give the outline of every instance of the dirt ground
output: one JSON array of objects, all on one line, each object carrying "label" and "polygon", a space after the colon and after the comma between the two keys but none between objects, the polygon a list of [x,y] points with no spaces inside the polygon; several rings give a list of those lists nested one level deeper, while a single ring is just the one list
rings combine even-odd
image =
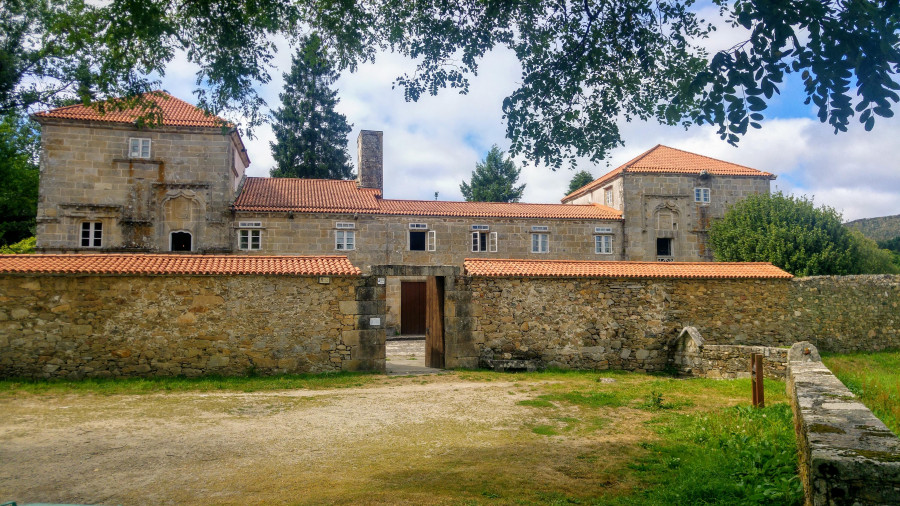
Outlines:
[{"label": "dirt ground", "polygon": [[343,389],[238,393],[179,393],[132,395],[64,394],[14,394],[0,397],[0,501],[100,504],[323,504],[431,504],[479,502],[501,491],[529,489],[532,494],[574,493],[619,485],[611,464],[602,457],[614,450],[626,457],[638,436],[628,414],[620,412],[609,429],[588,437],[550,438],[532,433],[531,427],[542,421],[533,409],[516,403],[533,397],[540,384],[515,381],[470,381],[453,374],[411,377],[383,376],[366,386]]}]

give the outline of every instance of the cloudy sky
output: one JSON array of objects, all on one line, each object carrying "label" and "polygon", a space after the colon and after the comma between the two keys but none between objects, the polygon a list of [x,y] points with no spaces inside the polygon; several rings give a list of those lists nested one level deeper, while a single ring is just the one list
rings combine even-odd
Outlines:
[{"label": "cloudy sky", "polygon": [[[713,127],[668,127],[646,122],[620,123],[625,146],[612,151],[606,164],[579,163],[579,168],[600,176],[655,145],[661,144],[776,173],[772,188],[813,197],[817,204],[826,204],[842,212],[846,220],[900,213],[900,120],[879,118],[873,131],[867,133],[855,120],[849,132],[835,135],[830,125],[819,123],[811,106],[803,106],[802,85],[793,81],[782,87],[782,95],[771,102],[762,129],[749,132],[736,148],[719,139]],[[459,183],[470,178],[473,169],[495,142],[503,151],[509,147],[501,110],[502,100],[516,88],[522,72],[512,52],[496,49],[481,62],[478,76],[471,78],[470,92],[465,96],[448,89],[435,97],[425,96],[415,103],[405,103],[401,89],[391,89],[395,78],[414,69],[414,62],[390,53],[380,54],[374,64],[361,65],[356,72],[342,75],[337,84],[340,100],[338,108],[354,126],[347,145],[355,163],[357,136],[360,129],[384,131],[384,193],[386,198],[432,199],[437,191],[441,200],[462,200]],[[559,202],[574,172],[565,169],[554,172],[543,166],[525,165],[519,181],[527,184],[523,202]],[[269,142],[274,139],[270,128],[266,126],[255,131],[256,139],[244,139],[252,162],[248,175],[265,176],[273,165]],[[193,100],[194,69],[182,59],[175,60],[163,80],[163,88],[181,98]],[[259,90],[272,109],[279,105],[278,95],[283,85],[282,72],[289,71],[291,51],[286,46],[279,53],[272,81]],[[707,44],[710,48],[728,47],[741,35],[721,28]],[[718,16],[709,11],[707,20]]]}]

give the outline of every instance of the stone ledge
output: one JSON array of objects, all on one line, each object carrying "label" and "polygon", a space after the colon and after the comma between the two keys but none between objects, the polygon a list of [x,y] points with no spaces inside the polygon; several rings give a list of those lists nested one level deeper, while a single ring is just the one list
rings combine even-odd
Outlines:
[{"label": "stone ledge", "polygon": [[900,504],[900,439],[895,435],[839,381],[821,361],[814,346],[807,342],[795,343],[789,352],[787,390],[792,405],[800,455],[800,474],[805,488],[807,504]]}]

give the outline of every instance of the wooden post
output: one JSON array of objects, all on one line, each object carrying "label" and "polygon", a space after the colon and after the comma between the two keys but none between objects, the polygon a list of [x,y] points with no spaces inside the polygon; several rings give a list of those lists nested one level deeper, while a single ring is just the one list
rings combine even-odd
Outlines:
[{"label": "wooden post", "polygon": [[752,406],[761,408],[765,406],[764,397],[764,377],[763,354],[751,353],[750,367],[752,392]]}]

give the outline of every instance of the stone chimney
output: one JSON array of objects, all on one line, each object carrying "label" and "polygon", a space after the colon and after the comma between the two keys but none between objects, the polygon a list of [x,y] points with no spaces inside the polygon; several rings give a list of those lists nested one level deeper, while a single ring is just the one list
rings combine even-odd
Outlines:
[{"label": "stone chimney", "polygon": [[373,188],[383,192],[383,132],[379,131],[361,130],[359,134],[357,142],[358,148],[358,176],[357,178],[358,186],[364,188]]}]

